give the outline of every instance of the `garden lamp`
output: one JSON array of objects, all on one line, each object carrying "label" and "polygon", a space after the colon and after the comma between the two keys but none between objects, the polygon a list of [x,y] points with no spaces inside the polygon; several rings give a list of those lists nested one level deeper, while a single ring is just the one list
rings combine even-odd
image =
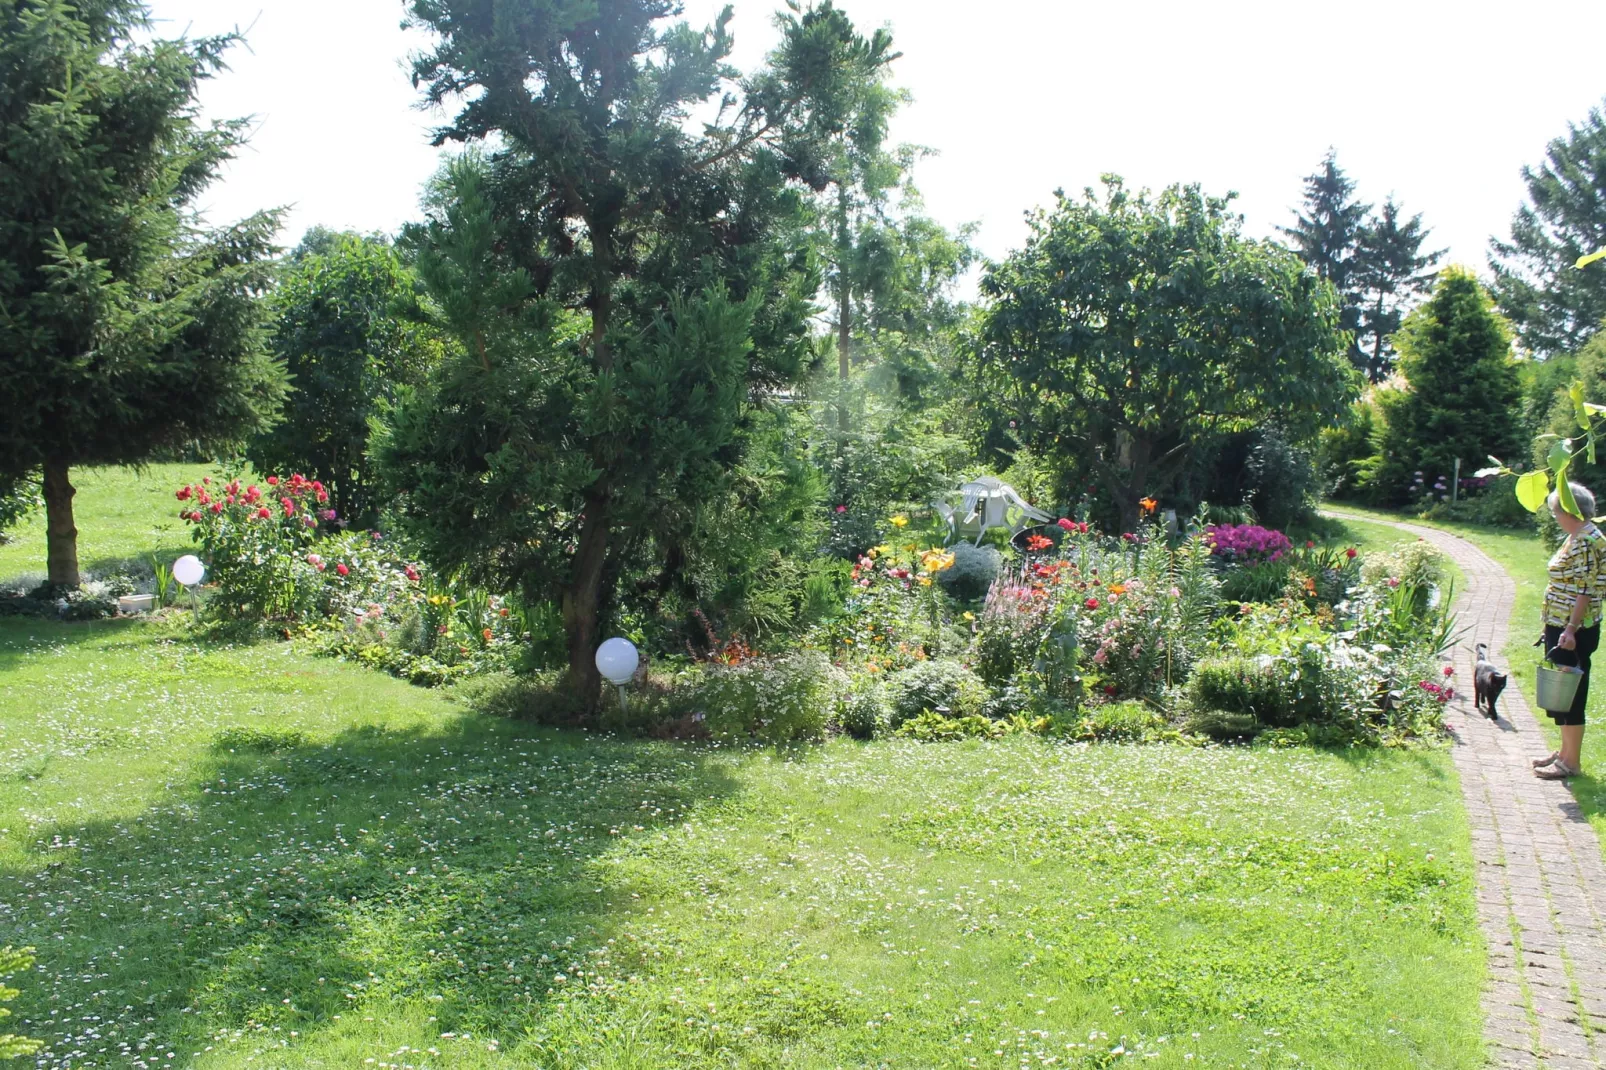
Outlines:
[{"label": "garden lamp", "polygon": [[639,664],[637,648],[629,640],[619,637],[614,637],[603,642],[595,654],[595,663],[601,675],[618,688],[622,710],[626,707],[626,699],[624,687],[631,680]]},{"label": "garden lamp", "polygon": [[177,559],[172,566],[172,577],[190,592],[193,612],[198,609],[194,588],[205,576],[205,566],[196,555],[184,555]]}]

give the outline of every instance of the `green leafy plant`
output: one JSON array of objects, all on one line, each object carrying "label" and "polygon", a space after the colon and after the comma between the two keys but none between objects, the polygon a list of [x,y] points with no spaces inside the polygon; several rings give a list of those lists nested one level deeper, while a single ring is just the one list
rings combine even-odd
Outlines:
[{"label": "green leafy plant", "polygon": [[[34,948],[17,949],[8,945],[0,948],[0,978],[5,978],[29,969],[34,964]],[[14,1059],[34,1054],[43,1046],[40,1041],[6,1032],[0,1034],[0,1060]],[[0,983],[0,1003],[10,1002],[20,994],[18,990]],[[0,1005],[0,1022],[14,1013],[8,1008]]]}]

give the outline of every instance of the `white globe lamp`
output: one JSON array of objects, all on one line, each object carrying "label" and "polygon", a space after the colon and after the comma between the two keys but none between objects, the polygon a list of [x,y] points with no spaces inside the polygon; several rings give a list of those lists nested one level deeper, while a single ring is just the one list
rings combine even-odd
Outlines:
[{"label": "white globe lamp", "polygon": [[600,674],[617,688],[622,712],[627,708],[625,686],[632,678],[639,664],[639,657],[636,647],[629,641],[619,636],[603,641],[595,656],[595,662]]},{"label": "white globe lamp", "polygon": [[616,686],[622,686],[631,680],[639,664],[639,656],[636,647],[627,639],[617,637],[606,640],[598,649],[595,658],[596,666],[603,677]]},{"label": "white globe lamp", "polygon": [[198,557],[191,555],[184,555],[176,560],[172,567],[172,577],[184,586],[190,587],[201,582],[205,574],[205,567]]}]

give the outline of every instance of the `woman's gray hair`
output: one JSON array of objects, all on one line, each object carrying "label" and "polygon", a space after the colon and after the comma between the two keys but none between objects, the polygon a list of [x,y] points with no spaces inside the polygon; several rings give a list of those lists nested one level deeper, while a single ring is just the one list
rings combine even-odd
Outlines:
[{"label": "woman's gray hair", "polygon": [[[1595,515],[1596,501],[1592,492],[1584,486],[1569,481],[1568,485],[1571,491],[1576,504],[1581,512],[1581,519],[1589,520]],[[1558,492],[1552,491],[1547,500],[1547,504],[1552,511],[1562,510]]]}]

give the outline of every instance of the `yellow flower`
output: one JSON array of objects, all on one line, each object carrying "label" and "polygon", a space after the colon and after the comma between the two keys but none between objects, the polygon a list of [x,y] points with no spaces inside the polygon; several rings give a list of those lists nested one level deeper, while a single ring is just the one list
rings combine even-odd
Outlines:
[{"label": "yellow flower", "polygon": [[963,614],[963,619],[968,622],[974,621],[976,619],[974,613],[968,611]]},{"label": "yellow flower", "polygon": [[890,521],[896,528],[903,529],[909,522],[908,517],[901,514],[892,517]]},{"label": "yellow flower", "polygon": [[884,544],[870,548],[869,555],[873,557],[877,555],[889,552],[892,548],[888,545]]},{"label": "yellow flower", "polygon": [[921,576],[919,579],[919,583],[923,586],[930,586],[932,582],[931,578],[927,576]]}]

